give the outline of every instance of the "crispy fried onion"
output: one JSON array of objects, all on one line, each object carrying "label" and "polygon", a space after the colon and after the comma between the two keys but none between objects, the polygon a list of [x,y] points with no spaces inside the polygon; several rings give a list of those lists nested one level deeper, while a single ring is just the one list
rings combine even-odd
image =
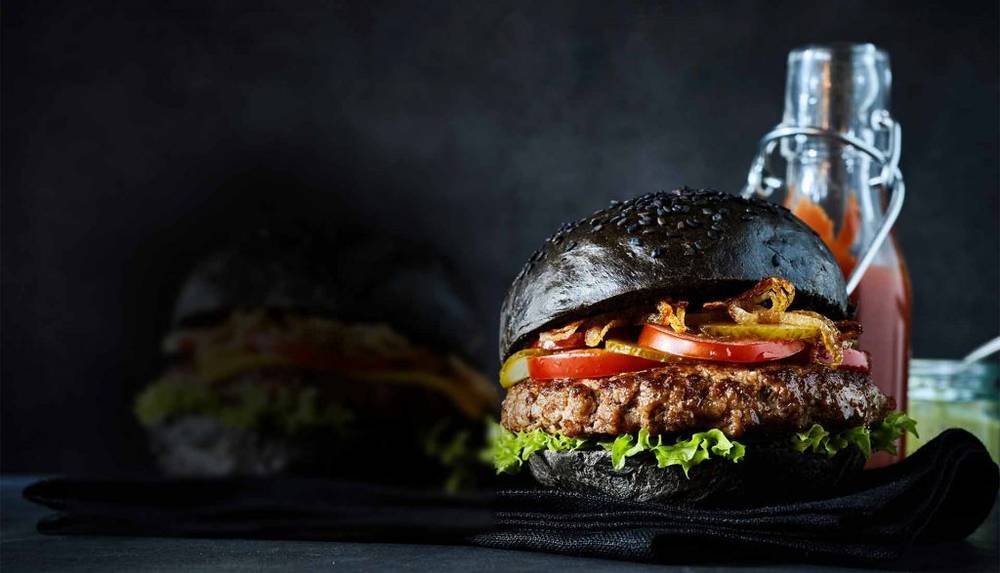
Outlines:
[{"label": "crispy fried onion", "polygon": [[539,341],[543,344],[547,342],[556,342],[568,339],[579,331],[584,330],[584,343],[590,347],[596,347],[600,345],[609,331],[615,328],[642,324],[642,320],[646,316],[619,315],[603,314],[588,319],[580,320],[570,323],[562,327],[548,331],[544,331],[539,334]]},{"label": "crispy fried onion", "polygon": [[539,335],[539,339],[541,343],[550,342],[557,342],[571,338],[583,324],[585,320],[578,320],[559,328],[541,332]]},{"label": "crispy fried onion", "polygon": [[761,280],[751,289],[733,298],[722,301],[705,303],[702,307],[706,310],[726,310],[736,323],[742,323],[737,317],[748,313],[773,312],[780,313],[786,311],[794,299],[795,293],[794,285],[788,280],[776,277],[770,277]]},{"label": "crispy fried onion", "polygon": [[687,302],[674,302],[667,300],[662,300],[657,303],[657,312],[650,315],[634,312],[623,315],[619,314],[615,316],[603,315],[588,320],[585,336],[586,346],[595,347],[600,345],[609,331],[615,328],[643,325],[646,321],[669,326],[678,333],[686,332],[685,317]]},{"label": "crispy fried onion", "polygon": [[651,315],[647,318],[647,322],[668,326],[678,333],[683,333],[688,330],[685,322],[687,301],[673,302],[666,300],[662,300],[657,303],[657,312]]},{"label": "crispy fried onion", "polygon": [[607,319],[591,326],[585,331],[585,344],[590,347],[595,347],[600,345],[604,338],[611,329],[623,326],[628,326],[629,322],[623,319]]},{"label": "crispy fried onion", "polygon": [[[784,278],[770,277],[760,281],[751,289],[733,298],[722,301],[705,303],[702,307],[708,310],[725,310],[733,321],[739,324],[780,324],[796,326],[813,327],[817,329],[819,341],[825,351],[825,360],[819,360],[836,367],[843,361],[843,337],[834,322],[819,313],[801,310],[797,311],[786,311],[796,296],[793,284]],[[813,352],[814,359],[820,359],[821,353]]]}]

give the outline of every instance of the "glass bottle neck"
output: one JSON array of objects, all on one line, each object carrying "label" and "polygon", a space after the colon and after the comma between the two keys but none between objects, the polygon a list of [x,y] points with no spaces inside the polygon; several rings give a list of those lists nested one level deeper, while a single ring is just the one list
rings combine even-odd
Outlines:
[{"label": "glass bottle neck", "polygon": [[834,234],[839,234],[845,225],[857,225],[856,235],[852,242],[855,251],[871,243],[884,217],[884,200],[879,189],[868,184],[873,175],[873,161],[869,156],[849,146],[823,139],[815,138],[790,138],[782,144],[782,153],[787,161],[786,178],[788,204],[794,206],[802,197],[823,208],[831,220]]}]

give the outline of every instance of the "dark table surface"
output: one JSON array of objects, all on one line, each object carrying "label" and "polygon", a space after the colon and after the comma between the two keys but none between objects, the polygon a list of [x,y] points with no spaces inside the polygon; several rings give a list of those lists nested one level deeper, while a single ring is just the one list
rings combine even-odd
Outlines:
[{"label": "dark table surface", "polygon": [[[547,573],[576,569],[589,571],[658,571],[663,572],[784,571],[799,570],[848,572],[862,569],[792,563],[776,564],[683,565],[659,566],[585,558],[574,558],[547,554],[457,546],[327,542],[67,536],[44,536],[37,533],[34,523],[51,510],[26,502],[19,494],[35,477],[7,476],[0,479],[0,566],[4,573],[74,570],[103,571],[185,571],[303,570],[338,569],[348,571],[463,571],[490,572],[538,571]],[[990,517],[965,543],[914,548],[905,559],[893,565],[891,569],[923,571],[1000,571],[1000,552],[998,548],[998,512],[996,506]]]}]

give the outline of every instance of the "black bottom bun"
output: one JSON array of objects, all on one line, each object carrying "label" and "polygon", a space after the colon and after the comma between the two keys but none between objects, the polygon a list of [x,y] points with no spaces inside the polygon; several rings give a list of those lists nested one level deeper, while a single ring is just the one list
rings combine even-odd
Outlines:
[{"label": "black bottom bun", "polygon": [[448,465],[428,453],[423,441],[427,429],[412,427],[405,431],[398,426],[373,423],[353,428],[349,436],[332,430],[303,433],[291,438],[276,433],[228,427],[217,419],[206,416],[190,415],[147,429],[152,451],[163,474],[176,477],[207,477],[287,475],[332,478],[353,481],[436,488],[448,483],[459,472],[462,477],[457,487],[466,487],[489,480],[492,475],[490,468],[477,462],[475,457],[482,445],[481,425],[453,421],[455,431],[465,428],[470,436],[467,458]]},{"label": "black bottom bun", "polygon": [[601,493],[624,500],[684,505],[739,505],[822,497],[829,495],[858,475],[864,465],[864,456],[856,448],[847,448],[831,458],[824,455],[797,452],[784,445],[768,445],[754,444],[742,461],[736,463],[720,459],[711,459],[690,469],[688,477],[678,465],[659,469],[651,455],[642,454],[627,459],[623,470],[612,469],[610,452],[602,450],[564,452],[542,451],[529,458],[528,465],[534,478],[544,485],[564,490],[588,493]]},{"label": "black bottom bun", "polygon": [[161,468],[167,475],[181,477],[216,477],[236,475],[259,476],[286,472],[290,467],[299,464],[307,455],[302,445],[293,444],[286,439],[267,437],[255,431],[227,427],[217,420],[206,416],[188,416],[171,423],[159,425],[148,430],[153,452]]}]

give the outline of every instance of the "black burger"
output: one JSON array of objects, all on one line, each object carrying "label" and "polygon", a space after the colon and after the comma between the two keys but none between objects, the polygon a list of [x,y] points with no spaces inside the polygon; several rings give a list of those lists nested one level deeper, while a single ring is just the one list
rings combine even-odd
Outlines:
[{"label": "black burger", "polygon": [[851,320],[844,280],[836,261],[818,236],[783,207],[712,191],[684,189],[645,195],[611,206],[561,228],[529,260],[512,283],[502,307],[500,326],[501,384],[507,391],[490,447],[497,472],[516,472],[526,465],[541,484],[576,491],[597,491],[632,500],[690,503],[817,494],[849,481],[876,449],[893,451],[898,438],[916,425],[870,380],[867,354],[856,346],[861,325]]},{"label": "black burger", "polygon": [[427,485],[445,482],[457,487],[478,471],[483,430],[499,399],[493,385],[474,367],[475,341],[467,334],[477,330],[470,310],[446,267],[434,258],[384,239],[344,241],[306,232],[271,229],[252,233],[204,259],[189,275],[179,293],[171,329],[162,343],[168,366],[137,398],[135,412],[150,436],[159,463],[169,474],[190,476],[288,473]]}]

